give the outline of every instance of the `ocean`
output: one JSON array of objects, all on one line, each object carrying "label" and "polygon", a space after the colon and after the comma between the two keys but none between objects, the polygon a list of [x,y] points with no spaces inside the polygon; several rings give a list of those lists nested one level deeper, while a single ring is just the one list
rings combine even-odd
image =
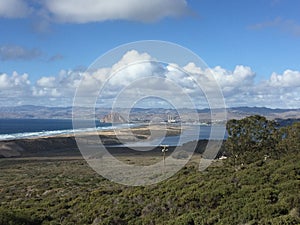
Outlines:
[{"label": "ocean", "polygon": [[[0,119],[0,140],[10,140],[27,138],[40,137],[52,135],[66,134],[70,134],[74,132],[73,130],[72,119]],[[185,129],[180,139],[179,136],[170,136],[163,139],[161,144],[174,145],[180,145],[189,141],[193,141],[195,138],[195,132],[200,128],[199,136],[198,140],[208,139],[210,138],[211,126],[195,125],[191,125],[189,129]],[[112,129],[117,128],[128,127],[128,125],[121,124],[117,126],[112,127],[112,124],[108,123],[100,123],[99,121],[95,121],[96,129],[99,130]],[[222,139],[226,138],[226,133],[224,138],[222,135],[224,127],[218,125],[216,131],[217,129],[216,139]],[[153,141],[140,143],[146,145],[154,145],[157,143],[157,139]],[[82,127],[78,131],[85,131],[94,130],[94,128]],[[138,126],[138,124],[134,124],[133,126]]]},{"label": "ocean", "polygon": [[[71,119],[0,119],[0,140],[7,140],[27,138],[34,137],[40,137],[52,135],[65,134],[69,134],[73,133],[73,127]],[[99,121],[95,121],[97,129],[110,129],[112,128],[110,123],[100,123]],[[82,130],[93,130],[93,128],[83,127],[82,126]]]}]

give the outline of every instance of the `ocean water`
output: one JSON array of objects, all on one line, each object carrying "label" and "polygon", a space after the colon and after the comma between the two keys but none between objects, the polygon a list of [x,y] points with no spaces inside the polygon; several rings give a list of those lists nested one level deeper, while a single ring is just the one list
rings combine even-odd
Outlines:
[{"label": "ocean water", "polygon": [[[52,135],[67,134],[71,134],[74,132],[72,122],[72,120],[68,119],[65,120],[61,119],[0,119],[0,140],[10,140],[27,138],[40,137]],[[134,143],[134,145],[148,145],[150,146],[159,144],[174,145],[181,145],[186,142],[193,141],[198,138],[198,140],[207,139],[226,139],[226,132],[224,137],[223,135],[224,131],[224,126],[216,126],[215,135],[211,136],[211,126],[195,125],[191,125],[188,129],[184,129],[182,135],[178,136],[172,136],[166,137],[160,140],[155,139],[151,141],[145,141],[138,143]],[[99,121],[95,121],[96,128],[98,130],[102,130],[113,129],[117,128],[128,127],[128,125],[122,124],[116,126],[109,123],[100,123]],[[80,127],[75,131],[93,131],[96,129],[91,127],[86,127]],[[138,124],[134,124],[130,126],[138,126]]]},{"label": "ocean water", "polygon": [[[39,137],[52,135],[65,134],[69,134],[73,133],[73,129],[72,120],[68,119],[0,119],[0,140],[8,140],[26,138],[35,137]],[[100,123],[99,121],[95,121],[96,126],[98,130],[105,129],[110,129],[112,128],[111,124],[107,123]],[[90,130],[94,130],[94,128],[88,127],[81,127],[80,131],[81,130],[85,131],[84,130],[88,131]]]}]

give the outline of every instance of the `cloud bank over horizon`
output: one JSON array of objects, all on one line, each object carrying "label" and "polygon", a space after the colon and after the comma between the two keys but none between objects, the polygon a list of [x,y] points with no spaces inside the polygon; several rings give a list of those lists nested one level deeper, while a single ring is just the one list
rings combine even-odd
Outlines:
[{"label": "cloud bank over horizon", "polygon": [[[250,67],[243,65],[237,65],[232,71],[218,66],[211,68],[199,68],[192,62],[180,67],[174,64],[161,65],[153,62],[154,59],[147,53],[140,53],[134,50],[124,53],[123,57],[110,68],[100,68],[94,71],[68,70],[61,70],[57,75],[40,77],[35,83],[30,80],[30,74],[19,74],[16,72],[10,75],[4,73],[0,73],[0,90],[1,96],[6,96],[1,99],[1,106],[6,106],[30,104],[53,106],[71,106],[76,89],[81,85],[80,91],[83,96],[88,96],[99,91],[100,87],[104,86],[103,92],[100,101],[102,106],[109,105],[119,92],[141,78],[150,77],[153,83],[139,82],[139,89],[133,89],[132,96],[147,90],[154,93],[159,94],[167,93],[170,97],[175,96],[174,101],[180,102],[180,98],[176,99],[175,93],[180,89],[192,97],[198,104],[197,107],[207,107],[203,102],[204,96],[200,87],[193,81],[196,80],[204,86],[206,91],[213,93],[217,86],[210,86],[212,81],[216,80],[220,87],[223,93],[226,105],[229,107],[242,106],[262,106],[274,108],[300,108],[300,71],[287,69],[281,74],[274,72],[267,79],[256,82],[256,73]],[[170,85],[172,82],[177,84],[177,89]],[[153,76],[160,78],[160,80],[152,79]]]}]

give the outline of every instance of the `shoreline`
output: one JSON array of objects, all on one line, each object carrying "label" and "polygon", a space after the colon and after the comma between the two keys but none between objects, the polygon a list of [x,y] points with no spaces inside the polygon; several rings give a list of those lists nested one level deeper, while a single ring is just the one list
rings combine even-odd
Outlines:
[{"label": "shoreline", "polygon": [[[164,130],[169,130],[169,132],[172,130],[178,130],[179,126],[175,125],[161,124],[156,124],[150,125],[144,124],[120,124],[120,127],[116,127],[108,126],[91,128],[73,129],[51,130],[43,131],[25,132],[5,134],[0,134],[0,142],[5,141],[10,141],[26,139],[38,139],[42,138],[61,137],[70,137],[77,136],[82,134],[87,136],[98,135],[113,135],[114,132],[128,132],[129,130],[134,131],[141,132],[144,130],[149,130],[149,128],[153,130],[157,130],[163,127],[168,127]],[[1,136],[4,137],[6,136],[6,138],[1,139]],[[123,127],[122,125],[127,125]]]},{"label": "shoreline", "polygon": [[131,128],[124,128],[113,130],[114,129],[89,132],[83,132],[66,134],[52,135],[40,137],[34,137],[21,139],[7,140],[0,140],[0,158],[24,157],[35,156],[49,156],[47,155],[56,156],[76,156],[81,155],[76,142],[76,138],[83,138],[87,141],[94,140],[100,138],[103,145],[104,145],[108,148],[118,149],[119,148],[127,148],[120,145],[124,142],[129,143],[133,143],[138,140],[151,140],[151,135],[150,131],[163,131],[166,136],[175,136],[181,134],[181,128],[177,126],[169,126],[167,127],[159,125],[153,125],[149,126],[143,125],[142,126]]},{"label": "shoreline", "polygon": [[[117,156],[140,156],[161,155],[161,147],[156,145],[144,144],[138,145],[144,141],[149,142],[155,138],[175,136],[180,135],[183,130],[188,128],[174,125],[165,126],[163,125],[154,125],[148,126],[144,125],[138,127],[117,129],[92,132],[84,132],[69,134],[54,135],[43,137],[35,137],[23,139],[9,140],[0,141],[0,158],[19,158],[19,159],[32,157],[37,158],[49,158],[61,157],[65,158],[76,157],[82,157],[76,141],[81,138],[90,147],[95,148],[99,147],[99,138],[104,146],[108,151],[110,153]],[[172,153],[177,147],[184,151],[191,152],[202,153],[208,143],[208,139],[199,139],[197,140],[189,141],[179,146],[175,145],[170,145],[168,155]],[[220,142],[220,140],[215,140],[216,144]]]}]

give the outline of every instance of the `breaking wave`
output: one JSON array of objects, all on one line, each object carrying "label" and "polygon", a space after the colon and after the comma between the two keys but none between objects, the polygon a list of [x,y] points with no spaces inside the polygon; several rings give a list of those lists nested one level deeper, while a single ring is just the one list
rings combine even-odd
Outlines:
[{"label": "breaking wave", "polygon": [[0,141],[7,140],[25,139],[34,138],[44,137],[62,135],[71,135],[75,133],[76,132],[89,132],[107,130],[111,130],[124,127],[128,127],[128,124],[124,125],[123,123],[122,125],[114,126],[98,127],[95,129],[96,128],[91,128],[73,129],[57,130],[49,131],[29,132],[18,133],[8,134],[0,134]]}]

